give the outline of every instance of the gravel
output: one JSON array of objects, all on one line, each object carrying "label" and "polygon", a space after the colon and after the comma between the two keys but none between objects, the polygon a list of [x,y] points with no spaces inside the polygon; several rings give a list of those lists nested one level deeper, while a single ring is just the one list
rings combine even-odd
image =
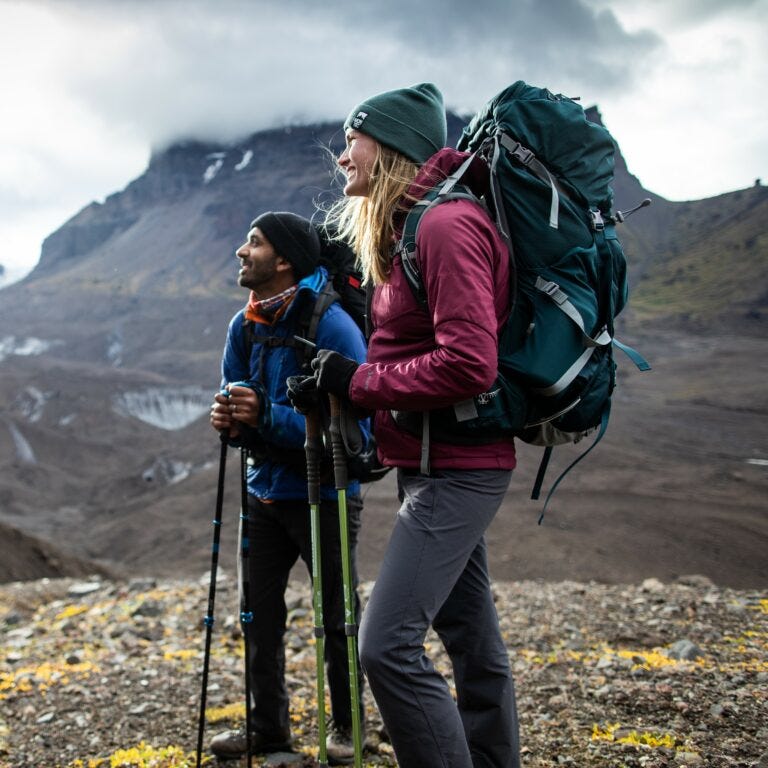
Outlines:
[{"label": "gravel", "polygon": [[[667,584],[651,578],[638,585],[561,582],[499,582],[494,585],[498,611],[516,680],[524,767],[553,766],[707,766],[768,767],[768,597],[762,592],[719,588],[702,576],[689,576]],[[208,575],[197,581],[138,579],[128,582],[62,579],[0,584],[0,768],[178,768],[195,765]],[[311,599],[307,583],[292,582],[288,595],[287,667],[296,755],[253,759],[253,765],[316,765],[316,701]],[[242,642],[236,618],[236,584],[223,574],[218,584],[208,689],[205,746],[213,733],[243,722]],[[380,738],[381,723],[367,690],[366,728],[374,749],[365,755],[365,766],[396,766],[391,746]],[[450,678],[450,667],[439,640],[430,633],[426,643],[437,666]],[[205,766],[219,765],[215,758],[205,754]],[[370,593],[370,582],[361,585],[364,598]],[[232,768],[246,760],[225,763]]]}]

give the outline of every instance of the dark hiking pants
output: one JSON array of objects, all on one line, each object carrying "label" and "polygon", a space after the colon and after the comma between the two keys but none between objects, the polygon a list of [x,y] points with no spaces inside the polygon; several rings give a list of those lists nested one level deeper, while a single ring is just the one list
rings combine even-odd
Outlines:
[{"label": "dark hiking pants", "polygon": [[[284,636],[286,631],[287,610],[284,596],[291,569],[299,557],[306,563],[311,577],[312,549],[309,505],[305,499],[264,503],[249,495],[249,541],[250,609],[254,620],[246,625],[249,639],[249,664],[252,699],[251,725],[254,732],[277,737],[290,732],[289,697],[286,689]],[[347,638],[345,634],[341,554],[338,510],[335,502],[322,501],[320,506],[321,554],[326,667],[333,719],[343,728],[351,725]],[[361,501],[356,497],[348,497],[349,536],[353,584],[358,586],[354,553],[360,524]],[[354,594],[357,621],[360,610],[356,588]]]},{"label": "dark hiking pants", "polygon": [[[364,612],[360,635],[361,663],[390,736],[400,768],[518,768],[520,763],[516,702],[507,651],[501,636],[488,573],[484,532],[498,510],[512,473],[500,470],[446,470],[429,477],[398,471],[401,506],[370,600]],[[445,679],[435,669],[423,645],[430,624],[436,630],[452,662],[457,698],[453,699]]]}]

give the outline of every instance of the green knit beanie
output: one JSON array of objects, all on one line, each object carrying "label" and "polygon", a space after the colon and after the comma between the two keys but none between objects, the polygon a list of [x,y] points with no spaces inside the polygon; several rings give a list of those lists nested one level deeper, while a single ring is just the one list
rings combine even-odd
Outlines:
[{"label": "green knit beanie", "polygon": [[351,111],[344,125],[345,131],[352,128],[370,136],[382,144],[398,151],[418,164],[422,164],[433,154],[446,145],[447,135],[446,119],[442,94],[433,83],[421,83],[409,87],[380,93],[365,100]]}]

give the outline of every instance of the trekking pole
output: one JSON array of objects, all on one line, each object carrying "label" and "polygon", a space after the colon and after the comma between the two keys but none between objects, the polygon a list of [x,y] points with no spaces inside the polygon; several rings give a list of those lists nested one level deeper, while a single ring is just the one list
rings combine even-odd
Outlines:
[{"label": "trekking pole", "polygon": [[327,768],[326,721],[324,665],[325,659],[325,638],[322,596],[321,543],[320,524],[320,460],[322,449],[322,435],[318,408],[313,408],[305,414],[306,431],[305,448],[307,471],[307,482],[311,529],[314,632],[316,641],[316,678],[317,700],[318,736],[319,746],[318,761],[321,768]]},{"label": "trekking pole", "polygon": [[227,436],[223,431],[220,436],[221,444],[215,513],[213,524],[214,528],[211,561],[211,571],[207,611],[204,621],[206,629],[199,718],[196,757],[196,768],[201,767],[202,745],[205,726],[205,714],[211,643],[214,618],[214,611],[220,537],[227,451]]},{"label": "trekking pole", "polygon": [[240,619],[244,642],[245,702],[245,723],[247,755],[247,764],[248,768],[252,767],[251,742],[251,721],[250,717],[251,697],[249,647],[250,647],[248,626],[253,620],[253,614],[250,610],[250,583],[249,562],[250,558],[247,471],[247,449],[241,447],[241,512],[240,517],[241,523],[240,540],[241,590],[241,608]]},{"label": "trekking pole", "polygon": [[329,393],[331,419],[330,430],[332,445],[335,485],[337,489],[341,546],[345,625],[345,633],[347,637],[347,643],[352,723],[355,768],[362,768],[362,748],[358,674],[357,626],[354,612],[353,589],[351,573],[346,490],[348,483],[348,475],[346,455],[341,427],[341,410],[339,398]]}]

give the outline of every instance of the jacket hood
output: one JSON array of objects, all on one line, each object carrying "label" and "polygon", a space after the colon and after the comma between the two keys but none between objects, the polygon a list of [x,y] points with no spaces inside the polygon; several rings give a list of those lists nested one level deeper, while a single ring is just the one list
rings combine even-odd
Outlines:
[{"label": "jacket hood", "polygon": [[298,282],[298,292],[310,291],[317,296],[322,291],[329,279],[328,272],[324,266],[318,266],[311,274],[304,277]]}]

